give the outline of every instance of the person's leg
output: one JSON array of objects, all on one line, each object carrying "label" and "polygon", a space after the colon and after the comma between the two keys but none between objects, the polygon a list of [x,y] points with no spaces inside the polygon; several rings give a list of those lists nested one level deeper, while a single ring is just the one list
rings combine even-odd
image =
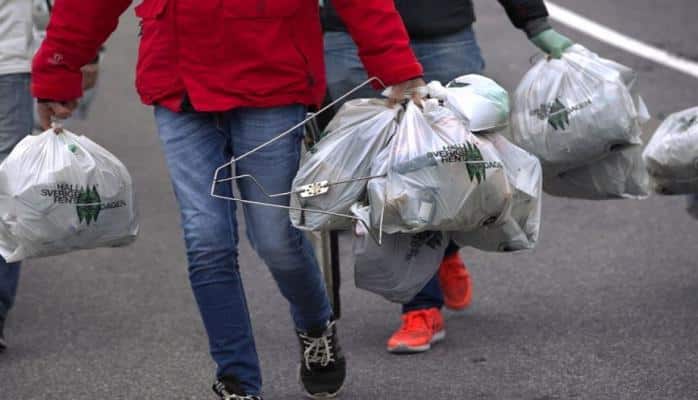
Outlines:
[{"label": "person's leg", "polygon": [[460,32],[435,38],[412,40],[411,45],[424,70],[424,79],[428,82],[434,80],[440,81],[444,85],[456,77],[468,74],[482,74],[485,64],[481,51],[474,32],[470,29],[466,29]]},{"label": "person's leg", "polygon": [[[468,74],[477,74],[482,73],[484,66],[484,61],[473,31],[468,29],[458,33],[437,38],[412,41],[412,47],[424,69],[426,81],[437,80],[445,84],[456,77]],[[441,309],[444,304],[444,296],[436,274],[426,287],[411,301],[403,306],[403,312],[433,308]],[[459,257],[459,247],[452,241],[445,251],[444,262]]]},{"label": "person's leg", "polygon": [[[294,322],[297,329],[304,331],[324,325],[331,319],[331,309],[322,277],[312,247],[303,233],[292,226],[287,209],[245,204],[243,208],[246,220],[247,235],[252,246],[269,268],[284,297],[289,301]],[[237,175],[253,175],[268,194],[288,193],[299,166],[303,130],[301,128],[259,151],[248,156],[236,164]],[[242,108],[230,112],[230,125],[234,155],[238,157],[281,133],[305,118],[305,107],[298,105],[273,108]],[[268,198],[252,179],[237,181],[242,199],[288,206],[290,196]]]},{"label": "person's leg", "polygon": [[5,322],[8,314],[14,303],[19,279],[20,267],[19,263],[8,264],[0,256],[0,352],[4,351],[7,345],[5,342],[4,331]]},{"label": "person's leg", "polygon": [[[306,394],[313,398],[324,398],[333,397],[342,389],[346,375],[346,362],[338,342],[336,322],[332,321],[332,311],[327,293],[313,249],[304,234],[292,226],[287,209],[245,204],[243,208],[245,213],[247,234],[252,246],[269,268],[282,294],[289,302],[301,349],[300,380]],[[299,166],[303,129],[299,128],[292,133],[236,162],[237,175],[249,174],[255,178],[262,188],[255,185],[251,179],[237,181],[243,200],[289,206],[289,195],[271,198],[265,195],[263,190],[270,194],[289,193]],[[306,113],[305,107],[298,105],[272,108],[245,108],[234,110],[229,114],[234,155],[238,158],[302,121]]]},{"label": "person's leg", "polygon": [[[196,113],[175,113],[157,106],[155,113],[158,129],[176,197],[179,204],[189,267],[190,282],[208,335],[211,354],[218,367],[217,374],[219,378],[232,377],[239,381],[245,392],[250,395],[258,395],[261,390],[261,374],[245,297],[237,262],[237,226],[234,202],[213,197],[209,194],[215,169],[230,159],[230,144],[226,133],[219,129],[219,119],[212,114]],[[229,196],[231,184],[220,184],[217,188],[218,193]]]},{"label": "person's leg", "polygon": [[[9,75],[0,75],[0,163],[8,156],[16,144],[27,135],[31,133],[33,102],[30,92],[30,74],[11,74]],[[14,303],[19,279],[20,263],[7,264],[0,256],[0,349],[4,348],[3,330],[5,321],[10,310]]]}]

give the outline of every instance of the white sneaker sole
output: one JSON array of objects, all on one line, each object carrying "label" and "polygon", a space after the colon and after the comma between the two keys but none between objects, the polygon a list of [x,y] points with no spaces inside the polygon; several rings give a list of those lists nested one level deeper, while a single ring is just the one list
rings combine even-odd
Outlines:
[{"label": "white sneaker sole", "polygon": [[434,334],[431,340],[428,344],[421,346],[412,346],[402,345],[392,348],[388,347],[387,351],[394,354],[412,354],[425,352],[431,349],[431,346],[444,340],[446,336],[445,329]]}]

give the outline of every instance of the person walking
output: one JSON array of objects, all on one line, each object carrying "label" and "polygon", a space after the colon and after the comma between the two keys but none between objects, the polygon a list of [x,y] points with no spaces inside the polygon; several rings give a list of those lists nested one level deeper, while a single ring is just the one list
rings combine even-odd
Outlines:
[{"label": "person walking", "polygon": [[[208,336],[211,356],[218,366],[213,391],[224,400],[262,399],[262,378],[248,309],[239,272],[236,203],[209,196],[215,170],[233,157],[239,157],[303,121],[307,108],[321,104],[326,90],[318,0],[144,0],[134,9],[142,24],[136,85],[143,103],[154,106],[154,115],[180,210],[189,267],[189,278]],[[300,347],[300,379],[305,393],[314,398],[334,397],[343,388],[347,364],[338,340],[337,328],[314,253],[305,236],[291,225],[287,209],[243,205],[249,242],[266,264],[290,307]],[[117,26],[120,15],[129,7],[131,0],[56,0],[45,40],[33,61],[32,92],[40,101],[39,114],[45,127],[52,116],[68,117],[82,94],[79,73]],[[409,38],[392,0],[337,0],[334,7],[351,28],[367,70],[395,89],[395,101],[412,88],[423,85],[422,68],[409,45]],[[299,164],[303,128],[298,130],[237,161],[231,174],[253,174],[267,191],[277,193],[288,192]],[[237,183],[243,200],[269,201],[250,180]],[[232,196],[231,185],[218,185],[218,195]],[[280,208],[289,205],[289,196],[273,199]]]},{"label": "person walking", "polygon": [[[33,100],[30,93],[30,66],[32,43],[32,3],[24,0],[0,0],[0,163],[8,156],[14,147],[22,138],[31,133],[33,122]],[[14,302],[19,281],[20,263],[7,263],[0,255],[0,352],[4,351],[7,346],[4,334],[5,322]]]},{"label": "person walking", "polygon": [[[437,80],[444,84],[461,75],[482,73],[485,65],[473,28],[475,17],[472,0],[394,0],[397,8],[404,21],[410,36],[412,48],[424,69],[424,77],[427,82]],[[463,310],[471,304],[473,290],[472,279],[455,243],[450,243],[436,276],[413,299],[402,307],[402,324],[387,342],[387,351],[394,353],[417,353],[427,351],[436,343],[445,338],[445,325],[441,310],[444,306],[453,310]],[[330,98],[336,99],[368,79],[369,74],[361,65],[356,46],[336,8],[337,0],[325,0],[322,11],[329,92]],[[559,58],[564,50],[573,44],[570,40],[553,30],[548,21],[548,13],[543,0],[499,0],[514,26],[523,30],[533,43],[552,57]],[[380,93],[369,87],[365,87],[346,99],[379,97]]]},{"label": "person walking", "polygon": [[[45,25],[52,0],[36,0],[32,3],[25,0],[0,0],[0,163],[6,158],[21,139],[32,133],[34,121],[34,102],[30,90],[30,80],[31,58],[37,43],[42,38],[35,36],[35,31]],[[6,321],[10,310],[14,304],[20,277],[20,263],[7,263],[0,255],[0,352],[6,351],[7,345],[4,334]],[[83,89],[88,90],[94,87],[99,67],[96,60],[81,69]],[[37,12],[37,5],[44,7],[45,13]]]}]

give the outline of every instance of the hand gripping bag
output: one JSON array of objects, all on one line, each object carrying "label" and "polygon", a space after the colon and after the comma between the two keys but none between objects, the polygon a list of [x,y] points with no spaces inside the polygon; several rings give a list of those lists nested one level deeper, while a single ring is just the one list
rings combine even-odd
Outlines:
[{"label": "hand gripping bag", "polygon": [[511,120],[511,133],[514,143],[537,156],[547,171],[562,172],[585,165],[636,143],[641,133],[638,122],[641,117],[626,83],[625,71],[619,71],[616,64],[602,59],[578,44],[564,52],[561,59],[542,59],[528,72],[515,92]]},{"label": "hand gripping bag", "polygon": [[670,115],[660,126],[650,141],[643,154],[652,182],[653,190],[662,194],[687,194],[698,193],[698,107],[696,107]]},{"label": "hand gripping bag", "polygon": [[513,190],[513,197],[510,208],[500,221],[474,231],[466,232],[451,232],[452,238],[458,245],[463,247],[467,246],[490,252],[509,252],[532,249],[536,246],[539,236],[541,216],[543,171],[538,159],[510,142],[500,134],[488,134],[484,138],[493,144],[500,156],[507,176]]},{"label": "hand gripping bag", "polygon": [[36,136],[29,136],[22,140],[0,166],[0,254],[9,262],[70,252],[75,250],[128,245],[135,240],[139,230],[132,179],[124,165],[113,155],[89,139],[64,130],[59,135],[50,130]]},{"label": "hand gripping bag", "polygon": [[[389,145],[388,169],[384,187],[384,200],[382,204],[369,196],[373,214],[382,216],[383,230],[388,233],[413,233],[425,231],[468,231],[490,224],[499,219],[508,206],[512,195],[501,160],[492,144],[470,133],[464,122],[451,111],[439,105],[437,100],[431,99],[424,102],[424,113],[413,102],[409,103],[395,135]],[[395,211],[396,220],[387,218],[383,208]]]},{"label": "hand gripping bag", "polygon": [[[355,283],[358,288],[377,294],[390,301],[404,304],[412,300],[426,285],[435,275],[443,258],[445,250],[449,242],[447,234],[440,232],[423,232],[415,234],[400,233],[382,236],[382,245],[378,245],[371,236],[363,228],[362,224],[357,224],[353,245],[353,251],[355,258]],[[351,208],[353,213],[366,221],[370,221],[370,208],[357,205]]]},{"label": "hand gripping bag", "polygon": [[[327,135],[305,154],[293,183],[292,206],[319,210],[347,215],[352,204],[360,200],[364,194],[368,180],[360,178],[368,178],[371,165],[377,153],[384,149],[397,127],[397,118],[402,109],[398,106],[388,107],[385,101],[376,99],[360,99],[346,102],[326,129]],[[352,220],[315,212],[290,210],[291,222],[298,228],[308,230],[327,230],[350,229]],[[327,193],[312,197],[302,197],[299,192],[303,186],[325,181],[329,184]]]}]

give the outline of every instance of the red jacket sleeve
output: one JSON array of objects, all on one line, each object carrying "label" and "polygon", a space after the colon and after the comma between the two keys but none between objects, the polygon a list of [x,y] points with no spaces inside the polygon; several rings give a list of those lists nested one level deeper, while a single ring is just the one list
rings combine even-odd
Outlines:
[{"label": "red jacket sleeve", "polygon": [[423,75],[423,70],[410,46],[409,37],[393,0],[333,0],[333,4],[359,49],[359,55],[370,77],[379,77],[387,87]]},{"label": "red jacket sleeve", "polygon": [[82,96],[82,75],[79,69],[94,59],[102,45],[117,26],[119,17],[128,7],[132,0],[56,0],[47,30],[47,36],[33,60],[32,73],[32,92],[35,98],[60,101],[69,101],[77,99]]}]

